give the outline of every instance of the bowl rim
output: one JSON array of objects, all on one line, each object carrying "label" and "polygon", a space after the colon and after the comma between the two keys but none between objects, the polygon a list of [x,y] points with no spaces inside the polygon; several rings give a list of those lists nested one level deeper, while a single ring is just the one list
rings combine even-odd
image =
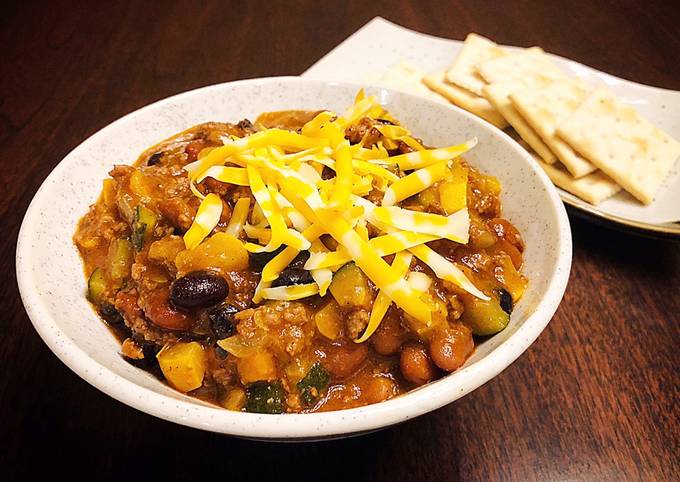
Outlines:
[{"label": "bowl rim", "polygon": [[[445,106],[457,115],[466,117],[493,135],[500,137],[508,147],[522,157],[547,190],[550,207],[558,228],[557,261],[545,292],[533,311],[508,339],[497,346],[484,358],[447,376],[387,401],[346,410],[300,414],[260,414],[231,411],[187,398],[174,398],[141,386],[121,376],[94,360],[63,332],[33,289],[31,234],[37,221],[37,207],[46,188],[62,171],[68,168],[66,160],[81,145],[106,135],[109,128],[153,108],[206,91],[242,85],[261,85],[284,82],[292,85],[311,84],[360,88],[360,84],[308,79],[292,76],[247,79],[210,85],[176,94],[141,107],[114,121],[87,138],[59,162],[39,187],[27,210],[18,235],[16,254],[16,275],[22,302],[35,329],[54,354],[69,368],[88,383],[120,402],[154,416],[183,425],[209,431],[257,439],[315,439],[343,436],[371,431],[406,421],[451,403],[495,377],[523,353],[541,333],[554,314],[563,296],[569,278],[572,254],[571,231],[566,211],[557,191],[534,159],[505,133],[483,120],[455,106]],[[434,103],[433,101],[395,90],[401,96],[411,97],[417,102]]]}]

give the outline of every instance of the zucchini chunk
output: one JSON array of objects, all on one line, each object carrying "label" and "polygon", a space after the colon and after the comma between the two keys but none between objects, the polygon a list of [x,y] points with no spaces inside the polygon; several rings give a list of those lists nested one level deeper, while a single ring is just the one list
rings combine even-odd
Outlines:
[{"label": "zucchini chunk", "polygon": [[248,385],[246,392],[246,402],[245,407],[247,412],[270,414],[279,414],[284,412],[285,408],[285,392],[280,382],[277,381],[273,382],[259,381]]},{"label": "zucchini chunk", "polygon": [[157,217],[152,211],[142,205],[138,205],[135,210],[133,218],[131,241],[136,251],[140,251],[144,244],[144,242],[150,238],[157,223]]},{"label": "zucchini chunk", "polygon": [[313,364],[308,373],[296,385],[300,393],[301,400],[306,406],[310,406],[316,403],[322,393],[328,386],[330,379],[329,373],[327,371],[319,362]]}]

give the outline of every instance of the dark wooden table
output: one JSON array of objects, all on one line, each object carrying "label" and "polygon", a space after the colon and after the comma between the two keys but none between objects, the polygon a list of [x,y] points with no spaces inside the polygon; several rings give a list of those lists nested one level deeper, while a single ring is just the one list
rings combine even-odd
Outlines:
[{"label": "dark wooden table", "polygon": [[506,44],[535,45],[622,77],[657,86],[680,90],[680,10],[671,2],[630,0],[623,2],[560,1],[350,2],[88,2],[18,2],[4,6],[0,21],[2,56],[0,83],[0,267],[0,335],[0,481],[35,480],[40,472],[60,481],[63,474],[74,480],[279,480],[323,479],[326,473],[349,480],[680,480],[680,424],[680,244],[625,235],[572,218],[574,260],[569,288],[552,323],[525,354],[499,376],[465,398],[407,424],[358,438],[323,443],[285,445],[244,441],[177,426],[148,416],[112,400],[77,377],[48,350],[31,326],[20,301],[14,274],[15,242],[22,217],[35,191],[53,167],[82,140],[117,118],[148,103],[188,89],[240,78],[300,73],[376,14],[429,34],[460,39],[473,30]]}]

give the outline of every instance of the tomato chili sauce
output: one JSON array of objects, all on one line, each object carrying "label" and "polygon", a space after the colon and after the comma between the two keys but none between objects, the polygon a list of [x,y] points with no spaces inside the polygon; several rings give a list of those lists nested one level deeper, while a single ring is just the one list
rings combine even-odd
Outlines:
[{"label": "tomato chili sauce", "polygon": [[[103,320],[122,341],[121,354],[126,360],[167,380],[174,388],[228,409],[264,413],[309,412],[344,409],[384,401],[457,370],[473,352],[476,342],[505,328],[514,304],[520,299],[528,282],[520,272],[524,245],[517,228],[501,217],[500,184],[496,178],[480,173],[459,156],[449,164],[446,178],[399,202],[401,209],[443,215],[466,206],[469,217],[469,241],[465,244],[439,238],[426,245],[460,269],[489,299],[477,298],[449,280],[439,278],[428,265],[416,256],[406,257],[409,281],[424,282],[420,298],[430,307],[432,323],[423,329],[400,307],[390,302],[377,328],[365,342],[357,343],[367,328],[380,290],[353,261],[335,268],[327,293],[294,300],[253,300],[264,266],[283,250],[248,252],[243,244],[261,234],[260,244],[266,244],[266,228],[254,228],[262,214],[250,187],[206,177],[195,185],[200,195],[216,194],[223,205],[215,227],[198,245],[188,249],[183,238],[194,222],[202,199],[192,190],[185,166],[225,143],[225,139],[245,138],[265,129],[277,128],[297,132],[320,112],[289,111],[263,113],[254,124],[245,119],[237,124],[213,122],[197,125],[145,151],[133,166],[116,165],[105,179],[100,197],[81,220],[73,238],[83,258],[88,284],[88,297]],[[398,126],[396,119],[364,117],[343,129],[350,146],[386,146],[390,157],[412,152],[414,143],[386,139],[380,126]],[[270,284],[271,288],[308,285],[314,281],[305,267],[311,252],[302,250],[293,258]],[[248,199],[248,231],[229,223],[241,199]],[[338,251],[338,241],[326,233],[318,238],[328,252]],[[384,193],[374,188],[363,197],[379,206]],[[316,166],[323,181],[334,176],[328,166]],[[365,234],[372,239],[380,233],[368,223]],[[397,254],[383,256],[388,264],[396,263]],[[410,173],[396,169],[399,179]]]}]

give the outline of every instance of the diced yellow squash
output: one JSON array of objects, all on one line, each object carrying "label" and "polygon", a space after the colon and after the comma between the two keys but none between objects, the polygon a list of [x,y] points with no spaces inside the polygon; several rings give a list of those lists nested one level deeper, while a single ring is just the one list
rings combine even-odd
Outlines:
[{"label": "diced yellow squash", "polygon": [[152,196],[151,187],[148,181],[143,173],[139,170],[135,170],[132,174],[129,179],[129,183],[130,191],[136,195],[142,198],[147,198]]},{"label": "diced yellow squash", "polygon": [[233,236],[222,232],[219,232],[205,240],[193,250],[184,250],[177,255],[175,261],[178,271],[182,274],[193,271],[210,269],[227,272],[244,270],[248,267],[249,255],[242,242]]},{"label": "diced yellow squash", "polygon": [[451,169],[451,176],[439,184],[439,189],[440,205],[448,215],[466,207],[467,199],[467,177],[468,169],[459,163],[455,163]]},{"label": "diced yellow squash", "polygon": [[423,206],[427,207],[434,206],[438,206],[440,201],[440,197],[439,192],[437,186],[432,186],[418,193],[418,200]]},{"label": "diced yellow squash", "polygon": [[241,388],[232,388],[220,402],[221,406],[229,410],[238,411],[242,409],[245,404],[246,398],[246,392]]},{"label": "diced yellow squash", "polygon": [[168,265],[174,265],[175,259],[179,253],[185,249],[184,241],[180,236],[170,235],[153,242],[149,247],[148,256],[149,259]]},{"label": "diced yellow squash", "polygon": [[272,354],[266,351],[259,351],[250,356],[237,359],[237,369],[241,380],[244,385],[259,381],[270,381],[276,379],[276,366],[274,358]]},{"label": "diced yellow squash", "polygon": [[311,367],[317,360],[313,355],[302,354],[302,355],[293,357],[289,363],[285,366],[284,370],[285,376],[290,384],[295,384],[307,375]]},{"label": "diced yellow squash", "polygon": [[103,180],[102,198],[104,203],[107,207],[112,207],[116,205],[116,184],[114,180],[109,178]]},{"label": "diced yellow squash", "polygon": [[178,390],[184,392],[188,392],[199,388],[202,384],[207,366],[207,358],[203,347],[197,342],[178,342],[173,344],[167,344],[157,355],[157,359],[164,375],[169,384]]},{"label": "diced yellow squash", "polygon": [[371,300],[371,293],[367,278],[360,268],[353,263],[348,263],[336,272],[329,287],[329,291],[341,307],[369,307]]},{"label": "diced yellow squash", "polygon": [[489,229],[484,221],[477,217],[473,217],[470,222],[469,233],[470,237],[468,245],[475,249],[484,249],[493,246],[496,242],[496,238],[492,232]]},{"label": "diced yellow squash", "polygon": [[319,332],[325,337],[331,340],[335,340],[339,336],[341,328],[342,322],[340,315],[340,307],[335,300],[331,300],[314,315],[314,321]]}]

